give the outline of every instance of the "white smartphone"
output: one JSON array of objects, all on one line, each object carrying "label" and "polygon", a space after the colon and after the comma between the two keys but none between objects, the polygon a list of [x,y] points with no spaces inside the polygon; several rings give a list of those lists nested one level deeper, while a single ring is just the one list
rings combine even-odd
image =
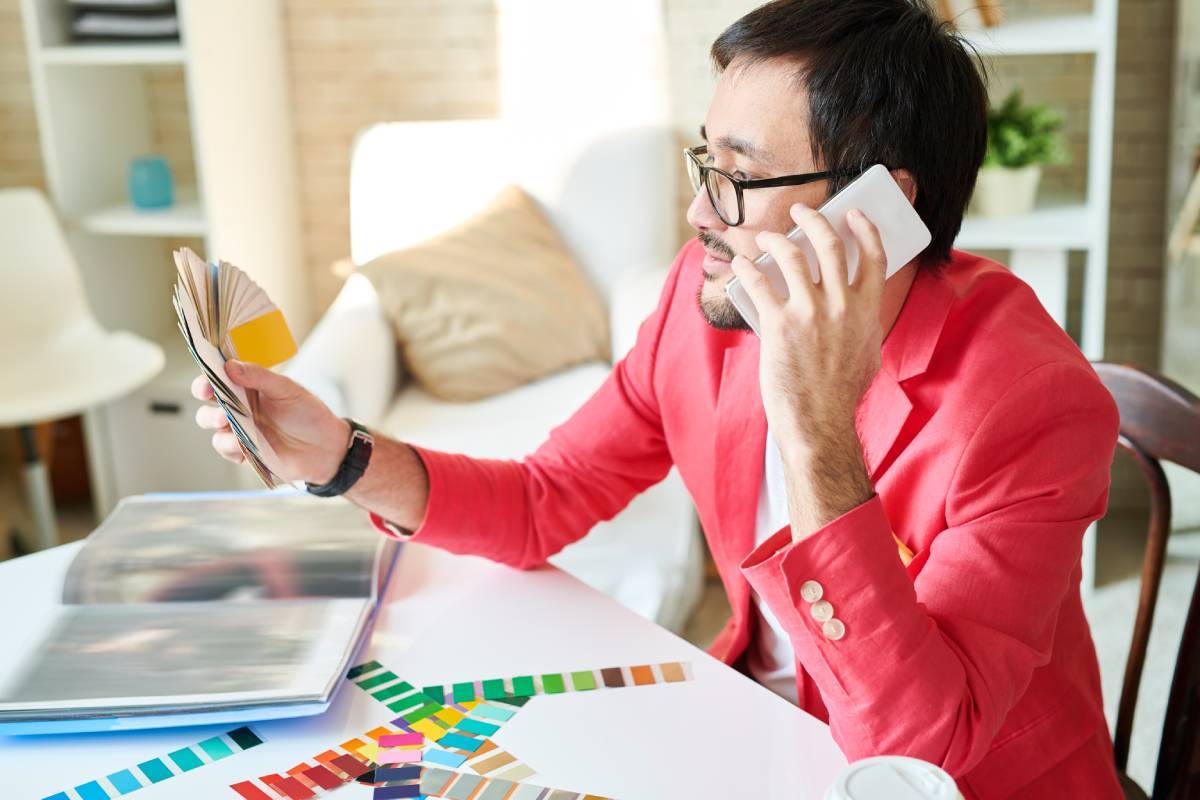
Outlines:
[{"label": "white smartphone", "polygon": [[[857,207],[877,227],[887,258],[885,277],[890,277],[926,248],[931,240],[931,234],[886,167],[877,163],[836,194],[818,209],[828,220],[844,243],[849,279],[853,281],[857,271],[859,256],[857,240],[847,225],[846,213]],[[726,284],[725,293],[754,332],[761,336],[757,311],[746,290],[735,277]],[[763,253],[752,262],[766,277],[779,296],[785,298],[789,295],[786,282],[777,264],[769,254]],[[799,244],[806,258],[815,283],[819,279],[819,262],[813,247],[798,225],[787,232],[787,238]]]}]

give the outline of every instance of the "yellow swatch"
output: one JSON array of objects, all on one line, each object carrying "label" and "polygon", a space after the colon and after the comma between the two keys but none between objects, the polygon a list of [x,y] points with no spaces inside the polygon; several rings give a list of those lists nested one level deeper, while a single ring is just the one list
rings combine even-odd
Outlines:
[{"label": "yellow swatch", "polygon": [[229,336],[238,360],[255,363],[267,367],[272,367],[292,357],[297,351],[297,347],[281,311],[277,309],[229,330]]},{"label": "yellow swatch", "polygon": [[436,741],[442,738],[448,732],[439,726],[430,719],[427,718],[411,724],[410,727],[414,730],[421,733],[428,739],[432,741]]},{"label": "yellow swatch", "polygon": [[433,715],[438,717],[451,726],[455,725],[464,718],[464,714],[452,708],[444,708]]},{"label": "yellow swatch", "polygon": [[358,750],[359,755],[363,756],[372,761],[377,761],[380,749],[376,744],[365,744],[362,748]]}]

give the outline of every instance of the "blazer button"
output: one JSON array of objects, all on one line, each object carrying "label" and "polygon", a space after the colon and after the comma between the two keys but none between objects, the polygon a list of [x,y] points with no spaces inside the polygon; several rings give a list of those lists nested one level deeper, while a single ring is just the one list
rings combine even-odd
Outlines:
[{"label": "blazer button", "polygon": [[837,641],[843,638],[845,634],[845,624],[839,619],[833,618],[824,622],[822,629],[823,635],[828,639],[832,641]]},{"label": "blazer button", "polygon": [[812,605],[810,610],[813,618],[819,622],[827,622],[833,618],[834,609],[828,601],[820,600]]},{"label": "blazer button", "polygon": [[809,580],[800,585],[800,594],[803,600],[811,604],[816,602],[822,598],[823,594],[823,587],[817,581]]}]

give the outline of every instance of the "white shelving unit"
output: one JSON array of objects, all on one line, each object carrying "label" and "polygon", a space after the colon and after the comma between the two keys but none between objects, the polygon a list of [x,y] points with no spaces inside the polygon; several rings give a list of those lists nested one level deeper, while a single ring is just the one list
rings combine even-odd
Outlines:
[{"label": "white shelving unit", "polygon": [[[1071,201],[1044,197],[1032,214],[1004,219],[967,218],[954,246],[967,250],[1008,250],[1008,267],[1030,284],[1049,313],[1065,327],[1069,298],[1069,259],[1072,251],[1085,253],[1080,345],[1087,358],[1099,361],[1104,355],[1113,139],[1118,0],[1093,0],[1092,13],[1007,21],[994,28],[963,31],[981,55],[993,60],[1011,56],[1091,53],[1093,57],[1089,123],[1087,197]],[[1096,530],[1094,524],[1085,536],[1082,585],[1089,591],[1095,584]]]},{"label": "white shelving unit", "polygon": [[[167,354],[167,368],[143,390],[84,416],[97,514],[105,515],[119,497],[141,492],[211,490],[248,485],[243,472],[218,458],[193,422],[189,386],[195,371],[175,325],[169,299],[175,272],[169,248],[179,238],[201,238],[204,256],[227,259],[249,272],[283,309],[298,338],[307,328],[306,282],[303,275],[295,161],[279,0],[177,0],[182,40],[162,43],[71,43],[68,34],[70,13],[64,0],[20,0],[48,191],[65,225],[96,317],[109,329],[126,329],[160,342]],[[166,210],[140,211],[127,201],[127,172],[132,159],[154,151],[153,115],[147,83],[147,68],[175,65],[183,72],[197,185],[176,187],[177,205]]]},{"label": "white shelving unit", "polygon": [[1114,112],[1117,17],[1118,0],[1094,0],[1092,13],[1007,21],[994,28],[962,31],[983,57],[996,60],[1008,56],[1089,53],[1094,55],[1090,102],[1087,197],[1065,202],[1048,197],[1032,214],[993,221],[967,217],[955,246],[966,249],[1009,250],[1008,267],[1031,285],[1051,315],[1062,325],[1067,319],[1069,254],[1073,251],[1085,252],[1085,261],[1080,346],[1089,359],[1103,359],[1105,323]]},{"label": "white shelving unit", "polygon": [[183,47],[177,44],[74,44],[44,47],[37,55],[42,64],[110,65],[184,64],[185,54]]},{"label": "white shelving unit", "polygon": [[185,200],[167,209],[152,212],[135,209],[126,203],[118,203],[89,212],[79,217],[75,222],[80,228],[91,233],[117,235],[179,237],[204,237],[208,231],[203,210],[198,200]]},{"label": "white shelving unit", "polygon": [[1104,46],[1105,25],[1098,15],[1086,13],[1007,21],[1001,25],[993,28],[968,29],[963,31],[981,55],[1025,55],[1099,52]]}]

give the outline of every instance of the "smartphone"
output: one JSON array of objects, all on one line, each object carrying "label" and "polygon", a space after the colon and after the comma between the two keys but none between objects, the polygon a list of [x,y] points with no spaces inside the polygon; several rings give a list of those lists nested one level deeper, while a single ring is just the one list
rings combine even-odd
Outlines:
[{"label": "smartphone", "polygon": [[[877,163],[836,194],[818,209],[828,220],[844,243],[849,279],[853,281],[857,271],[859,256],[858,244],[846,221],[847,211],[858,208],[878,229],[887,258],[885,277],[890,277],[926,248],[932,239],[930,232],[885,166]],[[745,289],[735,277],[726,284],[725,293],[753,331],[760,336],[758,313]],[[752,262],[766,277],[778,296],[786,298],[789,294],[785,280],[777,264],[769,254],[763,253]],[[806,257],[815,283],[819,278],[819,262],[813,247],[799,226],[787,232],[787,238],[798,244]]]}]

